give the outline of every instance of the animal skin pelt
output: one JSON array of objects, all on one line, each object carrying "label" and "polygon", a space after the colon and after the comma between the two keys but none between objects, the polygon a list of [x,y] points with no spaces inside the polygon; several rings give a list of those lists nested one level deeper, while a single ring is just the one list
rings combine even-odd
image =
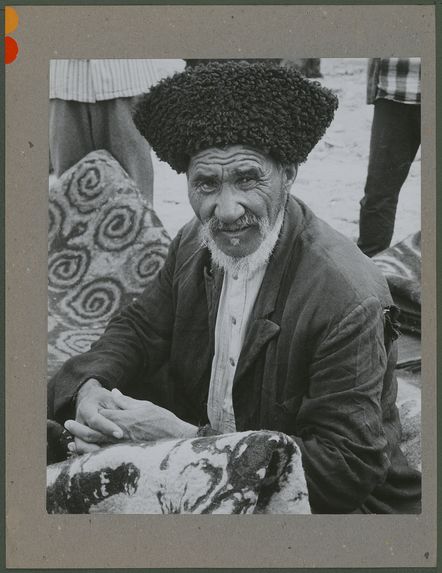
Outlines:
[{"label": "animal skin pelt", "polygon": [[135,444],[128,443],[106,447],[94,453],[82,455],[48,467],[47,480],[47,509],[49,513],[92,513],[159,514],[179,513],[194,514],[249,514],[253,513],[294,514],[310,514],[308,495],[299,448],[291,438],[282,433],[266,431],[251,431],[209,437]]}]

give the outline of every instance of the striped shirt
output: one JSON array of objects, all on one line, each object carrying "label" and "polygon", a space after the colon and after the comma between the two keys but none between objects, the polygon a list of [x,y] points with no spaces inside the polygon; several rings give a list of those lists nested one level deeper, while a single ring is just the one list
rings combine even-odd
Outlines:
[{"label": "striped shirt", "polygon": [[416,104],[420,104],[421,100],[421,69],[420,58],[388,58],[380,60],[376,99],[387,99],[402,103]]},{"label": "striped shirt", "polygon": [[55,98],[90,103],[123,97],[130,97],[146,93],[150,87],[160,79],[154,60],[142,59],[100,59],[96,60],[80,59],[69,59],[67,60],[50,60],[50,86],[49,95],[51,99]]},{"label": "striped shirt", "polygon": [[232,387],[238,361],[251,315],[267,266],[265,263],[252,273],[245,271],[237,275],[232,275],[226,271],[224,276],[215,329],[215,352],[212,364],[207,410],[211,427],[221,433],[236,432],[236,427],[232,399]]}]

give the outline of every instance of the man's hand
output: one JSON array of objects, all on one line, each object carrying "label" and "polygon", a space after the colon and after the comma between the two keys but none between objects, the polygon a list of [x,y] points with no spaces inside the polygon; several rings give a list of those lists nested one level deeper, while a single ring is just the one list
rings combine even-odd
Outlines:
[{"label": "man's hand", "polygon": [[116,405],[113,409],[101,409],[100,414],[110,422],[112,422],[123,430],[124,438],[133,441],[153,441],[161,439],[176,438],[188,438],[196,436],[198,429],[197,427],[180,419],[171,412],[152,403],[147,401],[136,400],[121,394],[118,390],[114,389],[112,395]]},{"label": "man's hand", "polygon": [[76,420],[66,420],[65,426],[68,431],[75,436],[75,449],[77,453],[85,453],[97,450],[104,444],[114,443],[123,437],[123,432],[121,428],[113,422],[102,415],[100,411],[106,408],[114,409],[119,407],[115,401],[115,394],[102,387],[100,383],[94,379],[90,379],[81,387],[78,393],[76,403]]}]

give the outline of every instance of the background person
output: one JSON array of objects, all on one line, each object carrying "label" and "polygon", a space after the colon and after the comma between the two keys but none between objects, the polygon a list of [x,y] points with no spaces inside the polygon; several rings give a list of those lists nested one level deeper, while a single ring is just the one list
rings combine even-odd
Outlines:
[{"label": "background person", "polygon": [[133,122],[133,112],[138,96],[146,93],[157,80],[157,74],[152,60],[135,59],[109,59],[91,60],[71,59],[71,60],[50,60],[50,99],[49,132],[50,156],[55,175],[58,177],[92,151],[102,149],[109,151],[134,181],[150,205],[153,206],[153,181],[154,177],[150,146],[137,130]]},{"label": "background person", "polygon": [[369,60],[367,94],[367,101],[374,104],[374,113],[372,127],[368,170],[363,199],[361,201],[358,246],[366,255],[371,257],[389,246],[392,240],[397,206],[400,190],[406,179],[421,142],[421,98],[420,77],[421,71],[420,58],[381,58]]}]

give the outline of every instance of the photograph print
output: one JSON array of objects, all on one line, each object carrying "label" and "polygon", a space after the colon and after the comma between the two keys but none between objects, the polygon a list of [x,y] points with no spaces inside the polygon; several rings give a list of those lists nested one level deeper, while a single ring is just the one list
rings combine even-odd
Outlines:
[{"label": "photograph print", "polygon": [[49,78],[49,135],[47,513],[60,514],[421,514],[421,63],[419,58],[299,58],[287,59],[51,59]]}]

